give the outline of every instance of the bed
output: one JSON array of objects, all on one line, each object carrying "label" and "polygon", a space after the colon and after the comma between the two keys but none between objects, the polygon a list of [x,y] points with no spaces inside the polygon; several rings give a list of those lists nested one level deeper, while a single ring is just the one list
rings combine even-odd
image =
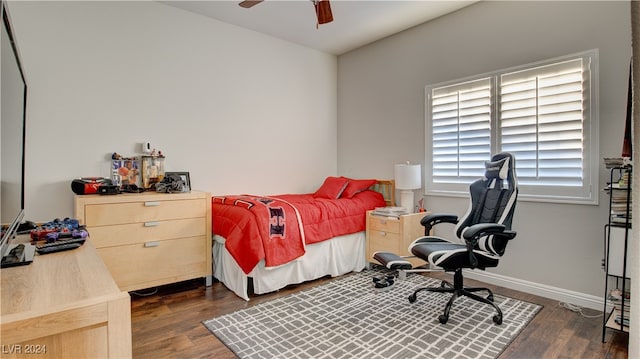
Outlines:
[{"label": "bed", "polygon": [[214,276],[237,295],[249,301],[250,283],[254,294],[262,294],[275,291],[289,285],[328,276],[336,276],[355,271],[361,271],[366,266],[365,253],[365,211],[379,207],[394,204],[394,182],[390,180],[354,179],[343,177],[327,177],[321,187],[315,193],[267,196],[239,195],[212,196],[212,216]]}]

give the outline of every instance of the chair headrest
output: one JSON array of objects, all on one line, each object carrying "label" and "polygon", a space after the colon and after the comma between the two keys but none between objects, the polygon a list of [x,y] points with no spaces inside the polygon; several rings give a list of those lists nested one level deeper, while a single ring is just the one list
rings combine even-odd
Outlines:
[{"label": "chair headrest", "polygon": [[502,153],[496,155],[492,157],[491,161],[485,161],[485,178],[490,179],[496,179],[498,178],[504,180],[508,178],[510,166],[513,167],[513,155],[506,153]]}]

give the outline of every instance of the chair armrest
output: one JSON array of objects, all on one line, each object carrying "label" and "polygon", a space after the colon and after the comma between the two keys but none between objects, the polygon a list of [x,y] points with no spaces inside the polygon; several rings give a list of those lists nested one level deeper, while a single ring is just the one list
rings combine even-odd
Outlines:
[{"label": "chair armrest", "polygon": [[479,238],[489,235],[493,235],[497,237],[504,238],[508,240],[512,239],[516,236],[516,232],[511,230],[506,230],[505,226],[501,224],[491,223],[480,223],[468,227],[462,234],[465,240],[470,261],[471,267],[474,268],[478,265],[478,261],[473,252],[474,247],[477,245]]},{"label": "chair armrest", "polygon": [[445,223],[458,224],[458,217],[456,214],[442,213],[433,213],[426,216],[422,218],[420,222],[425,228],[425,235],[429,235],[429,233],[433,227],[437,224],[441,223]]},{"label": "chair armrest", "polygon": [[504,225],[493,223],[479,223],[468,227],[463,233],[464,240],[471,241],[475,238],[476,239],[485,235],[498,234],[503,233],[506,228]]}]

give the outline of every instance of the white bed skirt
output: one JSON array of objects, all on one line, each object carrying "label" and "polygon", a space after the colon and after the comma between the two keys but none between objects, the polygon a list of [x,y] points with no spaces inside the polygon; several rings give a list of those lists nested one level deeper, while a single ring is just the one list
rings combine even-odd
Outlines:
[{"label": "white bed skirt", "polygon": [[361,271],[366,267],[365,252],[365,231],[334,238],[306,246],[306,253],[298,259],[284,265],[273,268],[265,268],[263,259],[247,276],[240,268],[224,246],[225,238],[217,235],[213,236],[213,266],[214,276],[237,295],[248,301],[248,277],[253,277],[253,290],[255,294],[262,294],[275,291],[289,285],[323,277],[327,275],[336,276],[355,271]]}]

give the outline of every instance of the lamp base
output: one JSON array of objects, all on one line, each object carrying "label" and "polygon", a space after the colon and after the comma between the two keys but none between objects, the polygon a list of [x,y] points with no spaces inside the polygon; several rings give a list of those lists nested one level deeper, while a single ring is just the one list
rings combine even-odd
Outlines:
[{"label": "lamp base", "polygon": [[414,192],[410,190],[401,190],[400,193],[400,206],[405,208],[408,213],[413,213],[414,211]]}]

